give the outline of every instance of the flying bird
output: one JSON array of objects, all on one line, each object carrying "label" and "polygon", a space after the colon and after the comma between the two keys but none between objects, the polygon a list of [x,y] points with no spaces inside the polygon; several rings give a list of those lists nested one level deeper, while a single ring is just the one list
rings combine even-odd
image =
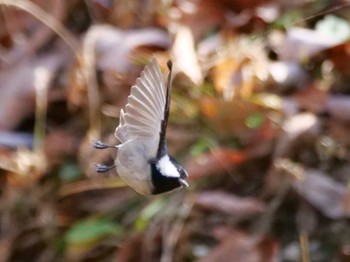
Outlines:
[{"label": "flying bird", "polygon": [[155,57],[152,59],[131,88],[125,109],[121,109],[119,125],[116,129],[115,134],[120,143],[114,146],[111,146],[98,141],[94,143],[94,147],[98,149],[114,148],[118,150],[114,165],[108,166],[99,164],[95,167],[97,172],[106,172],[114,168],[116,168],[118,174],[123,181],[137,192],[144,195],[151,195],[165,193],[181,187],[188,187],[188,175],[184,168],[172,157],[168,153],[166,138],[166,132],[168,121],[170,105],[172,78],[172,62],[169,60],[167,64],[169,71],[166,85],[158,63]]}]

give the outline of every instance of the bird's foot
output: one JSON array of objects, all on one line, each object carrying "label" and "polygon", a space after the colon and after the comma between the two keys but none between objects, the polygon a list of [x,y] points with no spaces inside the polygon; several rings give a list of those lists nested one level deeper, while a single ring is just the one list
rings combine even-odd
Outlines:
[{"label": "bird's foot", "polygon": [[104,173],[109,171],[114,168],[115,168],[115,165],[107,166],[108,165],[98,164],[96,166],[96,172],[100,173]]},{"label": "bird's foot", "polygon": [[112,148],[117,148],[117,146],[113,146],[109,145],[106,144],[101,142],[102,141],[96,141],[93,143],[93,147],[97,149],[101,149]]}]

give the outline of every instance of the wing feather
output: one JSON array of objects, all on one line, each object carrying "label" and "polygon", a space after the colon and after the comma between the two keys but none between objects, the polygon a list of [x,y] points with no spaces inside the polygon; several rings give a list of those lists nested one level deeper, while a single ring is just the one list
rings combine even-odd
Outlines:
[{"label": "wing feather", "polygon": [[[152,95],[150,97],[154,98],[153,99],[154,106],[158,108],[158,107],[162,106],[162,99],[159,95],[159,92],[154,92],[153,88],[152,90],[148,90],[149,93],[150,91]],[[151,82],[148,78],[146,74],[143,76],[145,77],[140,79],[143,86],[146,87],[145,90],[149,89],[150,87],[157,88],[159,88]],[[159,117],[162,115],[158,115],[159,113],[157,109],[155,112],[156,114],[157,112],[157,116]]]},{"label": "wing feather", "polygon": [[164,113],[166,102],[166,89],[163,76],[161,72],[156,58],[153,58],[149,64],[145,68],[141,75],[137,80],[135,85],[131,89],[125,109],[120,112],[120,123],[116,130],[115,135],[120,141],[122,143],[132,139],[140,139],[144,141],[152,141],[152,147],[149,152],[156,152],[158,147],[162,121],[164,118]]},{"label": "wing feather", "polygon": [[148,124],[150,125],[155,124],[157,123],[155,118],[151,118],[149,114],[147,114],[139,108],[128,107],[129,114],[138,118],[142,118],[146,121],[152,122]]}]

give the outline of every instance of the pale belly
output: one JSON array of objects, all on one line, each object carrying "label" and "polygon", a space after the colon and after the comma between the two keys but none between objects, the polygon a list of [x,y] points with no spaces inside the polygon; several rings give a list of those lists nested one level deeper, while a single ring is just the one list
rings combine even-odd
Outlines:
[{"label": "pale belly", "polygon": [[117,157],[115,161],[117,171],[119,175],[124,182],[131,187],[137,192],[141,194],[147,195],[151,194],[152,189],[151,176],[151,168],[148,162],[149,158],[149,153],[145,144],[136,141],[122,145],[118,150]]}]

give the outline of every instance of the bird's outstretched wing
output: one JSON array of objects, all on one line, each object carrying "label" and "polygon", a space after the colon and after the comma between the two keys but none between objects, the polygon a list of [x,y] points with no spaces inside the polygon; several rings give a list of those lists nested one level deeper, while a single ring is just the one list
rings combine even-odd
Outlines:
[{"label": "bird's outstretched wing", "polygon": [[116,130],[115,135],[122,144],[129,140],[136,139],[140,139],[144,141],[151,141],[154,146],[150,151],[154,152],[158,152],[158,147],[160,143],[160,138],[163,133],[165,134],[165,130],[163,130],[164,120],[169,113],[165,113],[168,108],[168,101],[167,96],[170,96],[169,90],[166,89],[163,76],[156,58],[152,58],[151,62],[146,66],[140,77],[136,80],[136,84],[132,87],[127,103],[124,110],[121,110],[120,117],[120,123]]}]

